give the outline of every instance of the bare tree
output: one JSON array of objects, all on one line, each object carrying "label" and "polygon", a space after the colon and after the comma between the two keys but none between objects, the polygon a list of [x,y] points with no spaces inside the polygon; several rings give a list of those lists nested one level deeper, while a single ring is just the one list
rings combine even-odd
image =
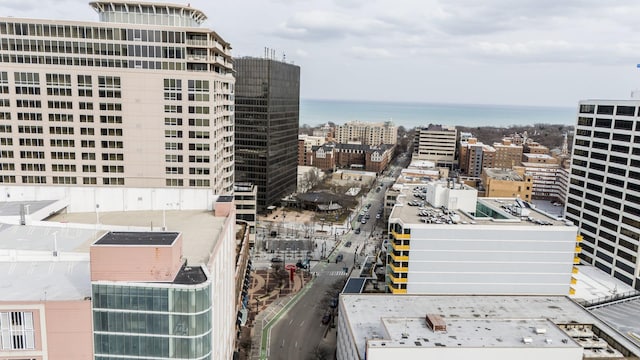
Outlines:
[{"label": "bare tree", "polygon": [[330,352],[328,348],[324,346],[320,345],[319,345],[313,349],[307,359],[310,360],[328,360],[330,357]]}]

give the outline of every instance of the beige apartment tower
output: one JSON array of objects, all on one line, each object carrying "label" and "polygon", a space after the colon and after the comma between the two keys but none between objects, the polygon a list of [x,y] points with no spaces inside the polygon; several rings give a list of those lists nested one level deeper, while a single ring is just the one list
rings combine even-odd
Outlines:
[{"label": "beige apartment tower", "polygon": [[199,27],[207,18],[204,13],[188,6],[130,1],[94,1],[89,4],[99,14],[100,22],[87,22],[0,18],[0,170],[0,182],[7,184],[84,185],[146,187],[210,188],[216,193],[233,193],[234,161],[233,155],[234,81],[230,46],[214,31]]}]

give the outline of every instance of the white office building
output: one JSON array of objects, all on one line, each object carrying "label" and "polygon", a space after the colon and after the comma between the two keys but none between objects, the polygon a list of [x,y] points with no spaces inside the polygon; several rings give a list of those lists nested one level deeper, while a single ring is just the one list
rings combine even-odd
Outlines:
[{"label": "white office building", "polygon": [[387,253],[387,290],[395,294],[459,294],[568,295],[574,291],[570,285],[576,281],[571,274],[578,271],[572,265],[577,262],[576,252],[581,251],[577,244],[577,227],[564,220],[553,217],[535,209],[528,203],[516,198],[477,198],[477,190],[464,185],[451,182],[432,182],[425,185],[404,186],[396,198],[396,203],[389,217],[389,229],[390,237]]},{"label": "white office building", "polygon": [[414,295],[400,296],[364,294],[342,294],[339,303],[337,353],[337,360],[378,360],[395,359],[412,360],[431,359],[450,360],[483,359],[492,360],[549,360],[622,359],[636,358],[640,353],[640,347],[565,296],[427,296]]},{"label": "white office building", "polygon": [[430,124],[429,126],[416,129],[414,141],[414,150],[413,159],[420,160],[426,160],[434,162],[438,166],[451,168],[457,164],[456,152],[457,140],[457,128],[441,125],[436,125]]},{"label": "white office building", "polygon": [[639,258],[640,232],[640,119],[638,115],[639,100],[618,101],[596,100],[589,100],[580,102],[572,156],[572,161],[566,207],[566,217],[577,225],[584,240],[580,257],[583,262],[593,265],[599,269],[640,291],[640,262]]}]

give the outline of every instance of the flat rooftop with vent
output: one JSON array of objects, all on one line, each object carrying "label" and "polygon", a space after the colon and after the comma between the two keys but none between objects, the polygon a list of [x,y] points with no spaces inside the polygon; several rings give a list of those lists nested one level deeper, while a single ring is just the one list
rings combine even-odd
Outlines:
[{"label": "flat rooftop with vent", "polygon": [[386,289],[393,294],[559,295],[574,294],[577,279],[573,275],[579,270],[573,266],[579,261],[577,255],[581,250],[577,228],[573,224],[539,210],[533,205],[518,198],[478,198],[477,190],[450,180],[446,182],[434,182],[419,186],[403,186],[389,217],[386,268]]},{"label": "flat rooftop with vent", "polygon": [[438,296],[416,295],[408,296],[342,294],[339,304],[337,360],[376,360],[399,358],[406,360],[432,358],[445,359],[486,359],[497,360],[518,359],[573,360],[605,358],[610,359],[637,359],[640,354],[640,348],[615,330],[566,297],[562,296],[462,296],[442,295]]}]

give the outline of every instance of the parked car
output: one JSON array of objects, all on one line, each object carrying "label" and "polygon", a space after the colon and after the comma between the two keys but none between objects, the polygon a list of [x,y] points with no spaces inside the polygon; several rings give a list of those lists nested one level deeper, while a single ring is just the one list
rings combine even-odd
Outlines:
[{"label": "parked car", "polygon": [[279,263],[283,262],[283,259],[279,257],[275,257],[271,259],[271,262],[274,263]]},{"label": "parked car", "polygon": [[325,312],[323,316],[321,321],[323,325],[328,325],[331,319],[331,314],[329,312]]},{"label": "parked car", "polygon": [[342,261],[343,260],[343,256],[342,254],[338,254],[336,257],[336,258],[335,262],[338,263]]},{"label": "parked car", "polygon": [[352,243],[351,241],[347,241],[345,244],[345,247],[349,247],[353,244]]},{"label": "parked car", "polygon": [[361,232],[361,228],[357,228],[355,231],[355,234],[360,234]]}]

